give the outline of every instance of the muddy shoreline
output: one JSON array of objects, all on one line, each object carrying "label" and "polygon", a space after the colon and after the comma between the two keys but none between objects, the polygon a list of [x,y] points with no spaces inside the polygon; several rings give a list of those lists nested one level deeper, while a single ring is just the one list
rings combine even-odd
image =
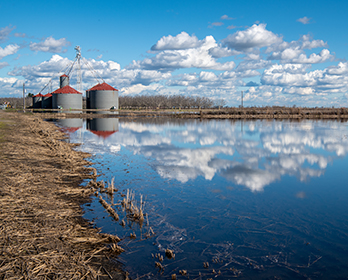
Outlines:
[{"label": "muddy shoreline", "polygon": [[87,221],[82,218],[81,204],[88,202],[95,190],[81,185],[82,179],[96,179],[96,172],[86,160],[90,154],[78,152],[73,149],[75,145],[62,141],[67,136],[52,123],[45,122],[40,115],[5,112],[0,112],[0,202],[1,206],[0,217],[0,242],[1,246],[0,265],[0,279],[126,279],[127,275],[123,271],[116,259],[119,252],[112,250],[120,239],[114,235],[102,234]]}]

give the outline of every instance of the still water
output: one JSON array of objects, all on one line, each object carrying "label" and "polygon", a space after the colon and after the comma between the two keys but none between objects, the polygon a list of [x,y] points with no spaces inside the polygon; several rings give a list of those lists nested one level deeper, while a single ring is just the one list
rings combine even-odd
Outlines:
[{"label": "still water", "polygon": [[[127,251],[119,256],[120,261],[133,279],[171,279],[171,274],[176,274],[178,279],[230,279],[236,277],[244,279],[339,279],[348,277],[348,157],[348,131],[346,122],[328,121],[239,121],[221,120],[213,121],[157,119],[141,119],[129,120],[115,119],[65,120],[59,124],[65,126],[71,134],[71,141],[83,143],[78,149],[94,154],[91,160],[101,176],[99,180],[110,182],[113,178],[118,191],[113,197],[103,194],[103,198],[111,204],[120,216],[120,221],[114,221],[95,198],[91,203],[84,206],[85,216],[104,232],[115,234],[124,239],[119,244]],[[120,204],[127,190],[133,192],[135,202],[140,205],[141,198],[146,216],[143,225],[128,220]],[[175,258],[170,259],[165,256],[165,248],[175,252]],[[187,270],[186,276],[180,276],[179,270]],[[160,262],[164,269],[157,268],[155,262]],[[121,225],[122,219],[127,225]]]}]

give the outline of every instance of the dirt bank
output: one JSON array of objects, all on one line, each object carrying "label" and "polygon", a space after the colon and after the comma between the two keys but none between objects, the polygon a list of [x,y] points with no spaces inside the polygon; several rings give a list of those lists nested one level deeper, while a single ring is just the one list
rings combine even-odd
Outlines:
[{"label": "dirt bank", "polygon": [[0,261],[0,279],[126,279],[126,275],[120,271],[119,266],[114,260],[117,254],[114,250],[118,237],[99,233],[97,229],[91,227],[82,217],[81,203],[87,202],[93,190],[80,186],[82,179],[95,177],[86,160],[87,154],[72,150],[74,145],[61,141],[65,136],[54,124],[45,122],[36,115],[4,112],[0,112],[0,244],[1,248]]}]

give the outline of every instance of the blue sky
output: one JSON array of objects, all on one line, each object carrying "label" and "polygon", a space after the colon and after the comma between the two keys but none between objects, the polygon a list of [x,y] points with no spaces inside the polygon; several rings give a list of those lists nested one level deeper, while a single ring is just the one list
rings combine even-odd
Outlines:
[{"label": "blue sky", "polygon": [[[244,106],[284,105],[289,106],[347,106],[348,96],[348,70],[347,55],[348,39],[346,15],[348,11],[348,1],[215,1],[71,1],[67,2],[39,1],[1,1],[0,6],[0,97],[21,97],[22,86],[25,81],[27,91],[36,94],[52,79],[52,83],[43,93],[57,89],[60,69],[65,69],[75,58],[75,46],[79,45],[82,50],[83,62],[87,61],[107,83],[119,89],[121,95],[153,94],[205,96],[217,100],[224,99],[228,105],[236,106],[240,105],[240,92],[244,90]],[[83,63],[82,89],[86,90],[98,82]],[[76,87],[75,71],[71,78],[71,86]]]}]

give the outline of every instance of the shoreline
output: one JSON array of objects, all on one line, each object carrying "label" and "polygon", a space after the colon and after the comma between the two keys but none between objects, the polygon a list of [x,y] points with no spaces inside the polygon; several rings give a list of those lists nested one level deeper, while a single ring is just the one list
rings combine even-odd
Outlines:
[{"label": "shoreline", "polygon": [[68,138],[56,125],[42,120],[42,116],[38,115],[8,112],[0,112],[0,201],[1,205],[0,218],[0,242],[2,250],[0,257],[0,279],[127,279],[127,276],[115,259],[119,253],[111,249],[120,240],[116,235],[103,234],[89,222],[82,218],[83,213],[81,205],[89,201],[94,193],[92,188],[81,186],[82,179],[96,179],[97,175],[94,168],[89,167],[90,163],[86,159],[91,155],[73,150],[76,145],[61,140]]},{"label": "shoreline", "polygon": [[143,109],[122,109],[113,111],[107,110],[94,110],[94,112],[89,112],[92,110],[84,110],[80,111],[76,110],[62,110],[61,112],[57,112],[57,110],[37,109],[27,109],[27,111],[42,118],[50,119],[71,118],[82,118],[86,119],[97,118],[124,118],[147,117],[167,117],[187,119],[224,119],[247,120],[264,119],[287,120],[337,120],[348,121],[348,109],[344,107],[340,108],[313,108],[291,107],[275,107],[255,107],[233,108],[195,109],[182,108],[172,109]]}]

